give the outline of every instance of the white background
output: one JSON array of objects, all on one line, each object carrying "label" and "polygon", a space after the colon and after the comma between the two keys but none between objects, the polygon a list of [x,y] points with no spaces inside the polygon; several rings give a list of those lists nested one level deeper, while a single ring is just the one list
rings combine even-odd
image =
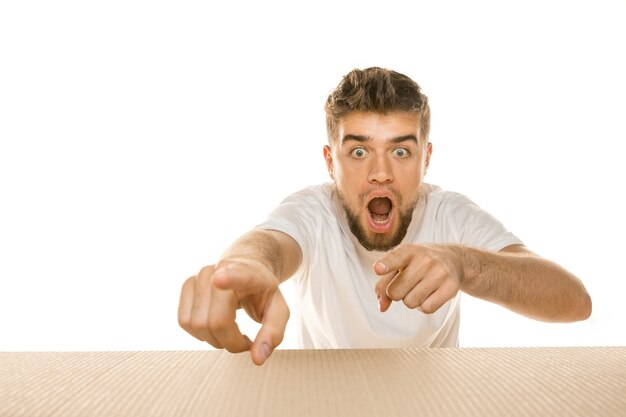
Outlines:
[{"label": "white background", "polygon": [[[354,67],[383,66],[405,73],[420,83],[431,102],[433,155],[427,181],[465,194],[498,218],[534,251],[563,265],[582,278],[594,301],[594,313],[587,322],[561,325],[534,322],[484,302],[464,296],[461,346],[625,345],[624,276],[624,142],[626,138],[626,2],[617,0],[504,2],[500,1],[399,1],[265,2],[125,1],[4,1],[0,6],[0,350],[153,350],[206,348],[178,327],[176,317],[179,289],[184,279],[215,260],[236,237],[259,222],[286,195],[306,185],[328,180],[321,153],[325,140],[323,104],[329,91]],[[283,348],[296,347],[291,324]]]}]

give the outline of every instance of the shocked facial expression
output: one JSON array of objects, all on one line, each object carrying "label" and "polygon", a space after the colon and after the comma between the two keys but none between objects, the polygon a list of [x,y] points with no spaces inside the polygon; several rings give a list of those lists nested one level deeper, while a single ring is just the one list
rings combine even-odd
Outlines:
[{"label": "shocked facial expression", "polygon": [[351,230],[363,247],[369,250],[387,251],[398,245],[405,236],[418,200],[432,150],[431,144],[420,136],[420,115],[406,112],[385,114],[365,112],[348,113],[340,122],[337,136],[332,142],[332,146],[324,147],[324,155],[329,172],[335,183],[337,192],[347,216]]}]

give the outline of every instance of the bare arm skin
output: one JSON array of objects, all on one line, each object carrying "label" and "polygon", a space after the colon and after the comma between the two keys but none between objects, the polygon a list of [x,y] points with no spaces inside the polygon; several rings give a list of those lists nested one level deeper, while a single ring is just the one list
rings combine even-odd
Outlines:
[{"label": "bare arm skin", "polygon": [[[301,251],[299,245],[290,237],[282,232],[267,230],[254,230],[241,237],[227,250],[217,264],[204,267],[199,273],[186,280],[181,291],[178,316],[180,326],[199,340],[205,341],[217,348],[223,348],[231,352],[242,352],[250,349],[253,362],[259,365],[265,362],[272,352],[283,340],[286,325],[289,318],[289,309],[279,289],[278,285],[292,275],[297,269],[301,261]],[[238,308],[244,308],[248,315],[262,325],[254,341],[241,333],[235,321]]]},{"label": "bare arm skin", "polygon": [[591,313],[591,300],[581,281],[562,267],[531,252],[522,245],[512,245],[498,252],[487,251],[456,245],[401,245],[374,265],[374,270],[381,278],[374,289],[378,295],[381,311],[387,311],[392,300],[403,301],[409,308],[417,308],[426,313],[433,313],[461,290],[471,295],[500,305],[530,318],[548,322],[569,322],[587,319]]}]

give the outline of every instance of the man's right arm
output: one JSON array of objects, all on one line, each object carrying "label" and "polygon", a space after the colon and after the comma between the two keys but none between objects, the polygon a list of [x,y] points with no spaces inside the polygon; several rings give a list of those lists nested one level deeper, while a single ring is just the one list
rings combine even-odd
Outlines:
[{"label": "man's right arm", "polygon": [[302,255],[299,244],[290,236],[286,233],[274,230],[269,230],[257,229],[246,234],[237,240],[222,256],[218,266],[224,262],[228,262],[234,259],[244,258],[259,261],[267,266],[281,283],[292,276],[298,268],[301,261]]},{"label": "man's right arm", "polygon": [[[225,252],[217,264],[204,267],[198,274],[187,279],[182,287],[178,314],[179,324],[189,333],[200,340],[206,341],[216,348],[224,348],[231,352],[251,351],[252,359],[256,364],[262,364],[282,341],[289,316],[289,309],[279,289],[278,285],[293,275],[299,266],[302,258],[301,248],[294,239],[282,232],[271,230],[253,230],[240,238]],[[241,333],[235,321],[238,308],[244,308],[248,315],[262,325],[254,341]]]}]

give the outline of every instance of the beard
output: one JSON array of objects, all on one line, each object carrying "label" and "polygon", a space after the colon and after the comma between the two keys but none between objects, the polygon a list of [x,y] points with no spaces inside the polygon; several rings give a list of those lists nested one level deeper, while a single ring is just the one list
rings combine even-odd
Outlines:
[{"label": "beard", "polygon": [[[352,233],[357,239],[360,244],[368,251],[375,251],[386,252],[394,248],[400,244],[406,235],[409,226],[411,222],[414,210],[419,200],[420,192],[405,210],[398,209],[399,224],[395,232],[390,236],[378,233],[368,235],[366,230],[359,221],[359,213],[354,211],[348,204],[343,194],[336,188],[335,189],[339,200],[346,214],[349,227]],[[390,190],[396,198],[398,207],[402,207],[403,198],[397,191]],[[363,193],[359,196],[361,201],[364,201],[368,193]]]}]

